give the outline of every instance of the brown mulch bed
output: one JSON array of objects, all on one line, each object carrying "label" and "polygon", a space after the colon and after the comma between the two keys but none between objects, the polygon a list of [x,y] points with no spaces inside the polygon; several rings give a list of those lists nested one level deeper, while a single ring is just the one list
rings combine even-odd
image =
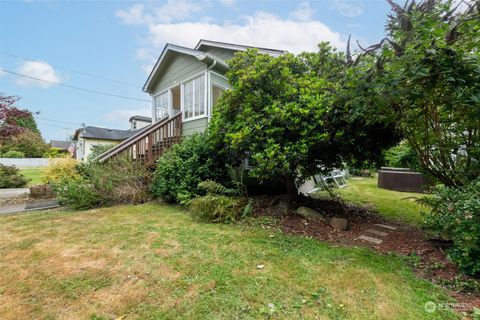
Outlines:
[{"label": "brown mulch bed", "polygon": [[[472,311],[473,307],[480,308],[480,293],[474,293],[450,288],[445,284],[461,281],[479,281],[461,274],[458,269],[447,257],[441,244],[430,241],[420,229],[404,223],[387,220],[366,208],[344,203],[339,201],[320,199],[302,199],[291,201],[284,197],[260,197],[255,199],[253,213],[257,216],[267,216],[277,218],[279,227],[286,233],[307,236],[323,241],[348,246],[358,246],[369,247],[381,253],[393,253],[403,256],[409,256],[413,270],[418,275],[446,288],[449,294],[458,301],[453,307],[459,312]],[[299,215],[294,211],[300,206],[306,206],[322,214],[317,218],[305,218]],[[348,220],[348,229],[343,231],[334,230],[329,223],[332,217],[344,218]],[[382,239],[382,243],[378,245],[359,239],[359,235],[368,235]],[[368,228],[386,232],[389,236],[383,237],[367,233]],[[390,230],[375,226],[375,224],[384,224],[396,227],[396,230]]]}]

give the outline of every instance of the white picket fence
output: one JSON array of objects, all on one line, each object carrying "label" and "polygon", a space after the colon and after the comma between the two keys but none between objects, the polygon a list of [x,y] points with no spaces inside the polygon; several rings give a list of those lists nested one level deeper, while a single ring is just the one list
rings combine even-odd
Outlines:
[{"label": "white picket fence", "polygon": [[50,158],[0,158],[0,164],[7,165],[13,165],[19,168],[41,167],[47,167],[52,159]]}]

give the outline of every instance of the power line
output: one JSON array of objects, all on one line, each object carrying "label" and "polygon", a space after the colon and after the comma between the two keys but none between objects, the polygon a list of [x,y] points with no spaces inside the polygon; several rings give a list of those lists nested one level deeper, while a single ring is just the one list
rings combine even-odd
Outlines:
[{"label": "power line", "polygon": [[80,123],[67,122],[65,121],[51,119],[42,117],[35,115],[33,116],[37,119],[39,119],[47,121],[60,123],[65,124],[74,125],[78,125],[82,126],[82,124]]},{"label": "power line", "polygon": [[35,77],[11,71],[6,69],[0,68],[0,71],[2,71],[10,74],[27,78],[52,84],[68,88],[96,94],[114,97],[131,100],[138,101],[146,102],[150,102],[152,101],[148,100],[136,98],[105,92],[73,86],[56,82],[42,79]]},{"label": "power line", "polygon": [[[93,73],[84,72],[57,65],[51,64],[52,66],[72,72],[91,77],[100,79],[102,80],[109,81],[137,88],[143,88],[139,86],[138,85],[126,82],[113,79],[98,75],[92,74]],[[14,58],[26,61],[39,62],[39,60],[25,58],[20,56],[0,51],[0,54]]]}]

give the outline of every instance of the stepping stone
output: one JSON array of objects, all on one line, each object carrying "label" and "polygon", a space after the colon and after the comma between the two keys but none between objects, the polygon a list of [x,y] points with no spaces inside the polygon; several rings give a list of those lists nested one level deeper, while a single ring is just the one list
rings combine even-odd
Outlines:
[{"label": "stepping stone", "polygon": [[382,224],[373,224],[376,226],[384,228],[391,230],[396,230],[397,228],[393,226]]},{"label": "stepping stone", "polygon": [[358,238],[361,239],[362,239],[362,240],[377,244],[381,244],[383,241],[384,240],[373,237],[362,235]]},{"label": "stepping stone", "polygon": [[388,233],[386,232],[380,231],[373,229],[370,229],[366,230],[366,232],[380,236],[384,237],[388,236]]}]

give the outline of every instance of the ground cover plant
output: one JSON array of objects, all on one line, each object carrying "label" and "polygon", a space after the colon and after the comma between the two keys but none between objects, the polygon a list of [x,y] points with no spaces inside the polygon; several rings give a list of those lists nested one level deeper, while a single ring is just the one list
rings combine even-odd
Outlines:
[{"label": "ground cover plant", "polygon": [[[46,213],[0,217],[0,293],[0,313],[3,319],[50,318],[101,319],[122,318],[131,319],[163,318],[167,319],[214,318],[231,318],[254,319],[262,318],[291,319],[319,318],[326,319],[460,319],[459,315],[449,310],[449,299],[440,288],[416,277],[401,258],[392,255],[382,256],[368,249],[336,247],[321,243],[314,239],[286,235],[256,219],[250,224],[208,224],[194,222],[180,207],[148,204],[134,206],[122,206],[78,212],[51,211]],[[432,313],[426,312],[425,305],[430,300],[440,306]]]}]

